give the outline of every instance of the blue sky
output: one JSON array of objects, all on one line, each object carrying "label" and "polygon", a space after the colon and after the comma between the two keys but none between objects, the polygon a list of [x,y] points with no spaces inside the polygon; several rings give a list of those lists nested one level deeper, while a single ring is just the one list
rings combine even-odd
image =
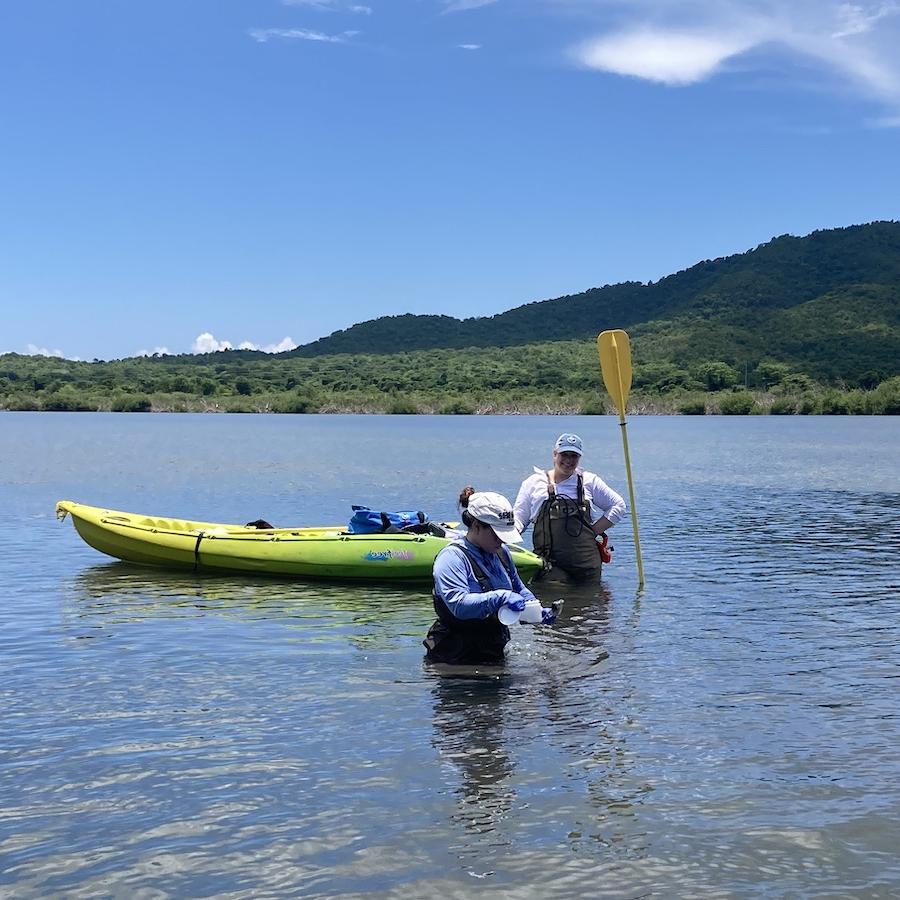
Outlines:
[{"label": "blue sky", "polygon": [[4,0],[0,21],[0,305],[0,352],[46,352],[82,359],[123,357],[158,350],[176,353],[245,344],[271,350],[305,342],[365,319],[408,312],[476,316],[621,280],[654,280],[704,259],[744,251],[776,236],[900,216],[900,2],[793,0],[159,0]]}]

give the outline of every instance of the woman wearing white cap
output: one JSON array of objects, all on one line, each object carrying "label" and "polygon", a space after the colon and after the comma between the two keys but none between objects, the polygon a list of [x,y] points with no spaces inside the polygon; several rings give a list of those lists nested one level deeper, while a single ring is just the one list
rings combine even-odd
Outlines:
[{"label": "woman wearing white cap", "polygon": [[[605,532],[622,518],[626,509],[624,499],[597,475],[583,470],[579,465],[583,452],[583,442],[577,434],[563,433],[553,447],[553,469],[545,471],[535,467],[535,473],[522,483],[514,505],[515,526],[521,533],[534,521],[533,549],[553,566],[543,577],[581,582],[599,581],[602,560],[597,548]],[[600,510],[600,515],[595,518],[593,509]]]},{"label": "woman wearing white cap", "polygon": [[[505,606],[517,613],[524,609],[527,601],[537,599],[521,580],[505,543],[520,543],[522,539],[514,524],[514,514],[508,499],[494,492],[475,492],[471,486],[460,493],[459,504],[463,510],[462,519],[468,530],[464,538],[447,545],[436,557],[433,569],[434,585],[433,601],[437,617],[424,642],[429,661],[461,665],[497,665],[503,662],[504,649],[510,638],[509,628],[498,619],[498,611]],[[555,617],[554,611],[543,610],[543,621],[550,625]]]}]

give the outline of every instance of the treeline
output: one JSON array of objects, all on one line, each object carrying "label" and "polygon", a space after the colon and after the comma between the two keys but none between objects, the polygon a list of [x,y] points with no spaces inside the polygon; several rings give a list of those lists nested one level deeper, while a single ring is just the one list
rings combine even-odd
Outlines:
[{"label": "treeline", "polygon": [[[199,356],[171,356],[87,362],[12,354],[0,356],[0,410],[208,411],[297,413],[341,412],[473,414],[482,413],[566,413],[601,414],[613,411],[603,389],[593,340],[528,344],[520,347],[424,350],[392,355],[372,354],[280,358],[237,350]],[[824,383],[786,363],[764,358],[746,359],[741,366],[725,359],[704,359],[683,364],[668,358],[649,358],[644,350],[636,354],[630,408],[635,412],[698,414],[900,414],[900,378],[872,369],[853,382]]]},{"label": "treeline", "polygon": [[781,236],[745,253],[703,262],[651,284],[627,283],[595,288],[578,294],[526,304],[495,316],[460,320],[447,316],[392,316],[361,323],[284,354],[288,357],[397,352],[431,348],[514,347],[541,341],[591,340],[598,332],[611,327],[628,328],[641,361],[667,361],[688,370],[703,362],[720,360],[740,369],[764,359],[781,362],[826,384],[842,382],[859,387],[900,373],[900,222],[875,222],[870,224],[815,232],[805,237]]},{"label": "treeline", "polygon": [[394,316],[366,322],[281,355],[245,351],[87,362],[9,354],[0,357],[0,409],[46,410],[455,413],[602,413],[611,411],[600,382],[594,337],[608,327],[627,327],[631,336],[634,365],[632,408],[635,412],[752,414],[900,414],[900,222],[877,223],[818,232],[802,237],[781,236],[747,253],[701,263],[652,284],[628,283],[593,289],[580,294],[528,304],[490,318],[459,320],[446,316]]}]

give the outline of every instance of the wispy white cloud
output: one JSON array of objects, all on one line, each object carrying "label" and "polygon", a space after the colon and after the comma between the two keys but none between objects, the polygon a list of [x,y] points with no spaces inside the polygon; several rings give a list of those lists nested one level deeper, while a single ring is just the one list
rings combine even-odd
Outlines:
[{"label": "wispy white cloud", "polygon": [[62,350],[58,349],[49,349],[30,343],[26,345],[26,349],[23,355],[66,358]]},{"label": "wispy white cloud", "polygon": [[478,50],[482,48],[482,44],[468,43],[460,44],[456,45],[460,49],[471,51]]},{"label": "wispy white cloud", "polygon": [[443,0],[444,4],[443,13],[451,13],[465,11],[479,8],[496,3],[499,0]]},{"label": "wispy white cloud", "polygon": [[291,337],[287,336],[280,341],[274,344],[259,345],[249,341],[242,341],[238,346],[239,349],[257,350],[267,353],[278,353],[288,351],[293,349],[298,345]]},{"label": "wispy white cloud", "polygon": [[874,128],[900,128],[900,114],[896,115],[884,116],[870,120],[868,124]]},{"label": "wispy white cloud", "polygon": [[800,59],[814,60],[831,75],[835,84],[884,102],[891,110],[881,123],[892,123],[900,109],[900,7],[898,0],[843,2],[836,0],[554,0],[556,6],[584,19],[594,34],[571,49],[571,56],[583,67],[673,85],[688,85],[703,81],[726,69],[743,54],[742,67],[753,64],[747,60],[763,58],[759,51],[774,48]]},{"label": "wispy white cloud", "polygon": [[338,34],[329,34],[313,30],[293,28],[289,29],[271,28],[255,28],[248,31],[249,35],[258,42],[263,43],[273,40],[301,40],[330,43],[345,43],[360,32],[357,31],[345,31]]},{"label": "wispy white cloud", "polygon": [[575,49],[575,57],[587,67],[622,75],[675,85],[691,84],[708,78],[728,59],[754,46],[753,38],[736,34],[718,33],[690,33],[643,29],[630,32],[621,32],[594,39]]},{"label": "wispy white cloud", "polygon": [[[234,344],[227,340],[218,340],[209,332],[204,332],[197,336],[192,345],[191,352],[197,354],[211,353],[221,351],[235,349]],[[290,350],[299,345],[288,336],[277,343],[262,345],[246,340],[239,342],[236,349],[256,350],[268,353],[277,353]]]},{"label": "wispy white cloud", "polygon": [[136,353],[135,356],[140,357],[145,357],[169,355],[170,351],[167,347],[161,346],[163,347],[156,347],[151,350],[141,350]]},{"label": "wispy white cloud", "polygon": [[876,8],[869,8],[853,3],[840,3],[836,15],[839,22],[839,30],[833,33],[832,37],[838,39],[871,31],[877,21],[898,11],[898,5],[894,3],[885,3]]},{"label": "wispy white cloud", "polygon": [[324,11],[333,12],[344,11],[356,14],[371,15],[373,11],[371,7],[367,5],[342,2],[342,0],[281,0],[283,5],[301,7]]}]

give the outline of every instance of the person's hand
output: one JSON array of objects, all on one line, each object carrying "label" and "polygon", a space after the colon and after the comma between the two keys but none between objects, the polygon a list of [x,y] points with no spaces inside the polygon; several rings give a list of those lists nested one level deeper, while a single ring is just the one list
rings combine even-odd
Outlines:
[{"label": "person's hand", "polygon": [[612,552],[613,548],[609,545],[609,540],[608,535],[604,532],[595,534],[595,539],[602,562],[606,563],[610,563],[612,559]]},{"label": "person's hand", "polygon": [[515,612],[520,612],[525,609],[526,601],[520,594],[511,591],[509,595],[501,605],[505,605]]},{"label": "person's hand", "polygon": [[562,608],[564,600],[560,598],[552,603],[551,608],[542,608],[542,624],[547,625],[553,625],[556,621],[559,614]]}]

